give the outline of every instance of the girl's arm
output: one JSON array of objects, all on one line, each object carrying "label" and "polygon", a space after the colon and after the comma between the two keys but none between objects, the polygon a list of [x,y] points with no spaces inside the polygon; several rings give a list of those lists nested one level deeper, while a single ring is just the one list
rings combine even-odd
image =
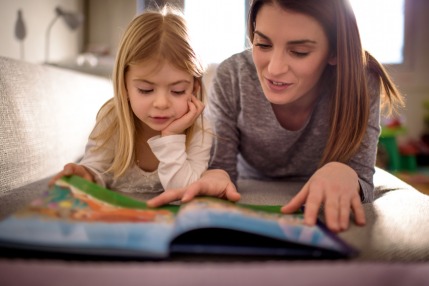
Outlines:
[{"label": "girl's arm", "polygon": [[114,150],[108,146],[105,146],[101,149],[94,149],[96,145],[96,141],[89,139],[85,149],[85,153],[82,159],[79,164],[87,169],[92,175],[95,182],[100,185],[104,187],[108,186],[112,180],[112,176],[105,172],[110,166],[113,160]]},{"label": "girl's arm", "polygon": [[195,131],[188,147],[186,147],[186,136],[182,134],[163,136],[156,136],[147,141],[153,152],[160,162],[158,168],[158,172],[161,183],[165,190],[184,187],[194,182],[200,178],[203,172],[207,170],[213,138],[213,133],[210,122],[205,118],[202,126],[198,123],[195,127]]}]

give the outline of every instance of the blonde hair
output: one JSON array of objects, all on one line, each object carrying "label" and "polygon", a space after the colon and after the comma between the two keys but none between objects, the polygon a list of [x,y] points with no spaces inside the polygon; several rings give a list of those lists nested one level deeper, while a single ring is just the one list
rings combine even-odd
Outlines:
[{"label": "blonde hair", "polygon": [[[116,58],[113,74],[114,97],[104,104],[98,113],[96,126],[108,118],[113,118],[112,122],[98,133],[93,135],[93,139],[99,143],[96,148],[102,148],[111,139],[116,137],[118,142],[114,142],[115,150],[114,158],[110,168],[105,172],[111,172],[116,178],[121,176],[135,161],[135,150],[136,128],[139,119],[135,116],[127,99],[127,92],[125,82],[125,75],[130,65],[153,60],[169,63],[181,70],[193,75],[195,81],[200,87],[195,97],[204,102],[205,98],[205,92],[202,80],[204,69],[202,64],[191,45],[186,23],[182,13],[173,7],[167,5],[157,10],[148,10],[137,16],[131,21],[126,30],[120,43]],[[194,132],[195,124],[185,131],[188,143]],[[200,119],[202,125],[202,115]]]},{"label": "blonde hair", "polygon": [[393,111],[399,106],[404,106],[403,98],[397,89],[384,68],[378,61],[362,48],[360,37],[354,13],[347,0],[253,0],[249,11],[248,26],[248,37],[252,43],[257,13],[263,5],[277,5],[283,9],[305,14],[310,16],[319,22],[327,35],[331,56],[336,56],[337,62],[336,66],[327,65],[321,79],[328,87],[332,86],[331,93],[331,104],[330,133],[319,167],[331,161],[337,161],[345,163],[355,154],[360,146],[366,131],[367,123],[369,118],[370,100],[370,94],[368,88],[368,75],[375,76],[381,88],[380,92],[383,100],[383,105],[389,113]]}]

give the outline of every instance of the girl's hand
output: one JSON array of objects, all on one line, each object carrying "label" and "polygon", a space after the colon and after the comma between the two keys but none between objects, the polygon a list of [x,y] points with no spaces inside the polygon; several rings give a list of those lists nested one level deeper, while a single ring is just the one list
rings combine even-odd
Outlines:
[{"label": "girl's hand", "polygon": [[216,169],[205,171],[200,179],[184,188],[167,190],[158,196],[147,201],[147,205],[150,207],[156,207],[175,201],[180,200],[183,202],[187,202],[197,196],[209,196],[221,198],[233,201],[237,201],[240,199],[240,195],[231,181],[228,174],[224,170]]},{"label": "girl's hand", "polygon": [[356,224],[361,225],[365,225],[365,215],[359,194],[360,188],[356,172],[350,166],[337,162],[331,162],[318,169],[300,191],[289,203],[282,207],[282,212],[287,213],[291,213],[297,210],[305,203],[304,220],[307,225],[315,225],[319,209],[323,203],[326,224],[329,229],[335,232],[346,230],[349,224],[351,210],[353,211]]},{"label": "girl's hand", "polygon": [[204,109],[204,104],[193,95],[192,95],[191,99],[188,103],[188,112],[181,117],[175,120],[171,123],[163,130],[161,132],[161,136],[164,136],[177,134],[181,134],[188,128],[193,125],[195,121],[200,115]]},{"label": "girl's hand", "polygon": [[63,170],[53,177],[48,183],[50,187],[55,184],[55,182],[59,179],[64,176],[68,176],[75,175],[79,176],[89,181],[94,182],[94,180],[93,176],[84,166],[77,164],[73,163],[69,163],[64,166]]}]

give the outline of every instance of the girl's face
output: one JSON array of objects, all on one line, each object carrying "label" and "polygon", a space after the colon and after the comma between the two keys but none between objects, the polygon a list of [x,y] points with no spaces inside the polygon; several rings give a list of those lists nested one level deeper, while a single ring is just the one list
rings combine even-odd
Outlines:
[{"label": "girl's face", "polygon": [[128,97],[133,112],[140,120],[144,129],[149,128],[157,133],[164,129],[173,121],[183,116],[188,110],[188,103],[191,99],[192,94],[194,90],[194,80],[193,76],[186,72],[180,70],[167,62],[151,61],[132,65],[131,64],[125,76],[126,88],[128,93]]},{"label": "girl's face", "polygon": [[256,16],[256,23],[253,44],[253,58],[265,97],[273,104],[307,107],[312,106],[317,96],[317,85],[327,64],[335,64],[336,59],[329,57],[328,39],[321,25],[314,19],[304,14],[284,10],[277,5],[263,5]]}]

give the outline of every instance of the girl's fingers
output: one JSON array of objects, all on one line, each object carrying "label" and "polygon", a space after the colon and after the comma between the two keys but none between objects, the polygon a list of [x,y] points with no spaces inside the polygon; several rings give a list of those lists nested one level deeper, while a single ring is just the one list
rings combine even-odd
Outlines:
[{"label": "girl's fingers", "polygon": [[228,184],[226,188],[225,195],[226,199],[233,202],[236,202],[240,200],[241,196],[238,192],[234,184],[230,183],[231,184]]}]

